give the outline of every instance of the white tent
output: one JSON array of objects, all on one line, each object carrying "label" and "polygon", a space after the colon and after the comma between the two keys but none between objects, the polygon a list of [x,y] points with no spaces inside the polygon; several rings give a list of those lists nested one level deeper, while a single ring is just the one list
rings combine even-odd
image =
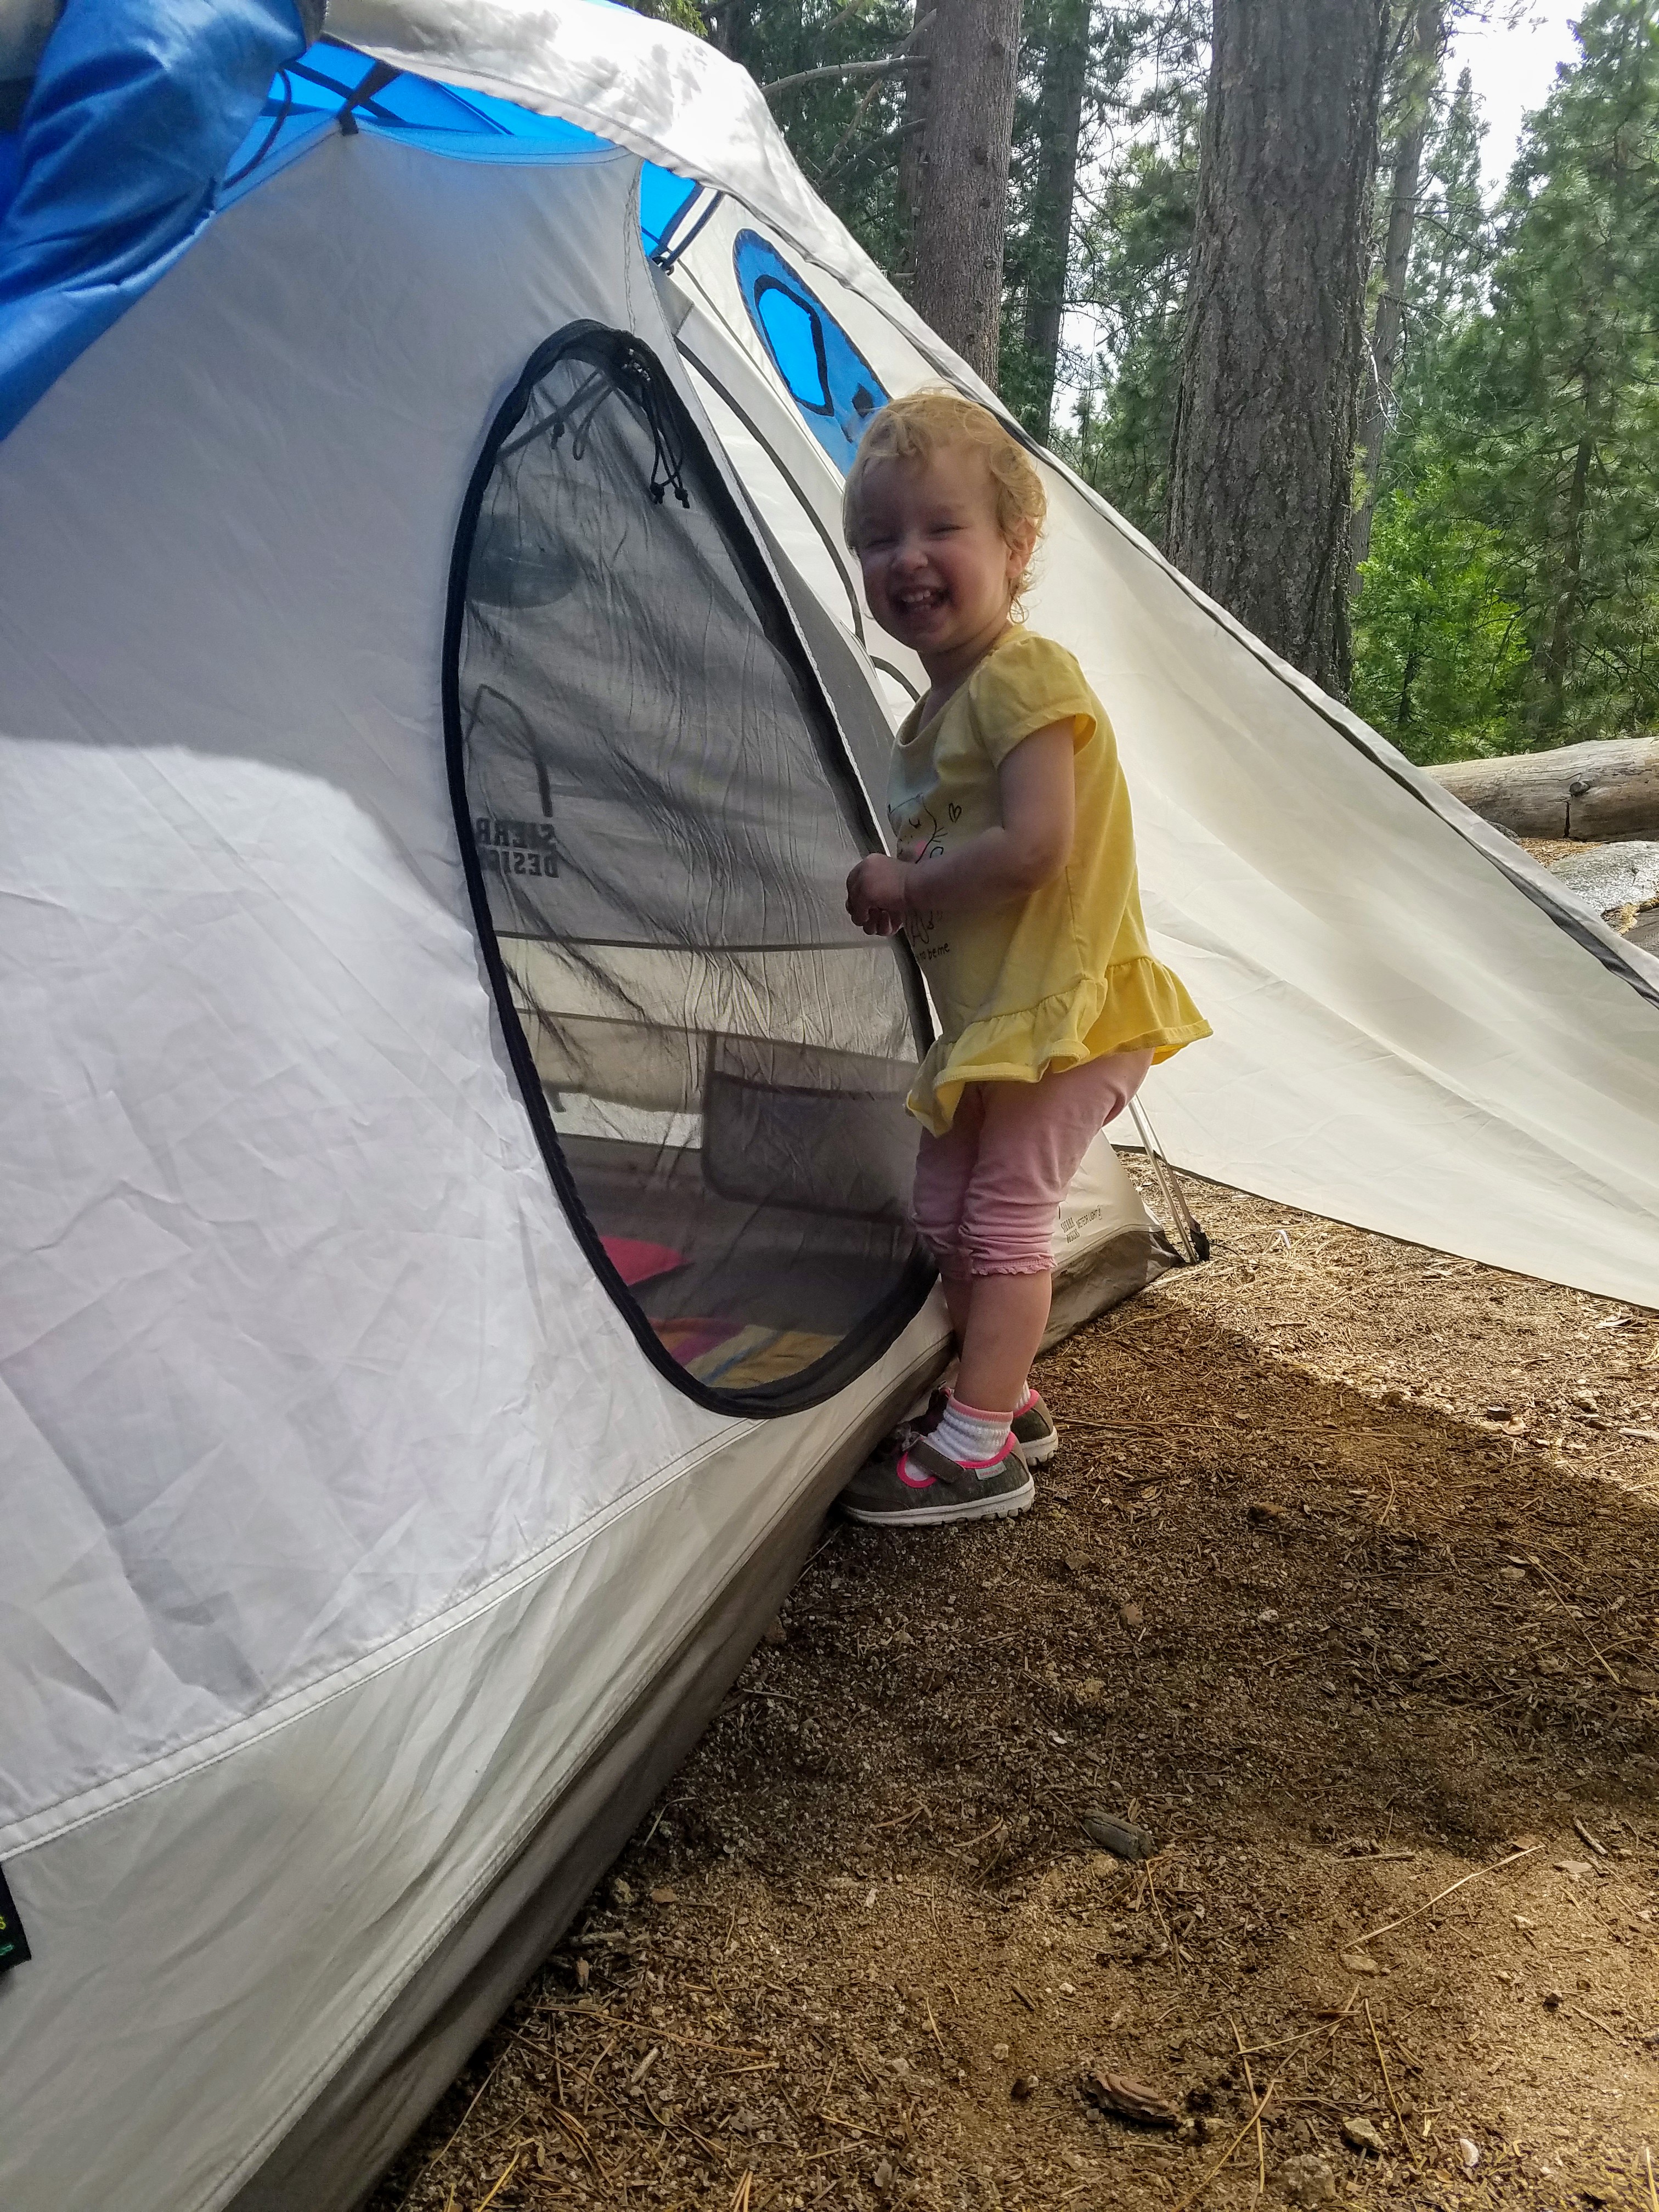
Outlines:
[{"label": "white tent", "polygon": [[[902,959],[825,923],[909,669],[861,629],[835,525],[848,374],[891,393],[944,374],[971,385],[804,186],[747,78],[691,40],[588,0],[337,0],[327,28],[390,66],[314,112],[289,88],[185,250],[50,376],[0,447],[0,882],[9,920],[0,975],[0,1443],[12,1512],[0,1566],[0,1857],[33,1956],[0,1978],[0,2202],[21,2212],[341,2212],[358,2202],[602,1869],[740,1666],[840,1481],[939,1359],[945,1331],[896,1213],[895,1087],[926,1020]],[[1659,968],[1583,917],[1539,872],[1209,606],[1063,471],[1048,465],[1055,519],[1033,618],[1074,644],[1115,715],[1137,802],[1150,921],[1218,1031],[1153,1079],[1152,1115],[1188,1164],[1328,1212],[1633,1299],[1659,1301]],[[1125,1294],[1169,1261],[1104,1144],[1066,1208],[1061,1321]],[[495,148],[419,103],[441,82],[565,120]],[[694,183],[653,232],[642,202],[663,171]]]}]

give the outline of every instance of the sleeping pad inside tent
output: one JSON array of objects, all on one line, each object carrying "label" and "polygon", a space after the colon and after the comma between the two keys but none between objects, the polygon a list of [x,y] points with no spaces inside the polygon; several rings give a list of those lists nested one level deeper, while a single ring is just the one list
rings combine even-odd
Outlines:
[{"label": "sleeping pad inside tent", "polygon": [[[24,2212],[349,2212],[580,1903],[724,1694],[860,1455],[939,1370],[946,1325],[904,1215],[912,1136],[901,1099],[931,1019],[906,949],[852,931],[840,895],[851,859],[875,845],[887,747],[921,671],[868,628],[837,514],[860,422],[887,396],[944,378],[988,399],[807,188],[749,78],[704,44],[600,0],[0,0],[0,1455],[12,1508],[0,1577],[0,1866],[31,1956],[0,1955],[0,2203]],[[1152,1078],[1152,1116],[1184,1164],[1295,1205],[1629,1299],[1659,1302],[1659,969],[1194,590],[1048,456],[1051,520],[1031,619],[1072,645],[1109,708],[1133,795],[1149,927],[1216,1030]],[[1138,1289],[1174,1260],[1103,1138],[1060,1210],[1057,1328]]]}]

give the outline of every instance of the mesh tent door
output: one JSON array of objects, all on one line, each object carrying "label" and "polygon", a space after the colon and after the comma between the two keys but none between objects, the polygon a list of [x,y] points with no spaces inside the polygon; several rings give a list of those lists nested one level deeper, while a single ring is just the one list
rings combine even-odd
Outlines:
[{"label": "mesh tent door", "polygon": [[866,939],[845,916],[845,875],[878,841],[830,707],[749,527],[661,364],[631,335],[577,324],[540,347],[493,424],[465,507],[453,563],[445,675],[452,781],[476,911],[509,1042],[551,1173],[593,1263],[652,1358],[697,1398],[736,1412],[785,1412],[825,1397],[885,1346],[917,1307],[932,1277],[906,1219],[915,1132],[902,1102],[927,1032],[923,999],[902,940]]}]

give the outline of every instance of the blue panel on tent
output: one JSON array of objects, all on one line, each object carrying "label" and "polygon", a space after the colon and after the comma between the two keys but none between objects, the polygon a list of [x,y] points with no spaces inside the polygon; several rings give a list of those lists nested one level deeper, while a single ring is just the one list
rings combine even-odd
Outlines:
[{"label": "blue panel on tent", "polygon": [[14,170],[16,184],[0,223],[0,435],[4,435],[79,354],[141,297],[199,234],[216,208],[215,183],[256,114],[272,72],[301,56],[305,36],[294,0],[224,0],[212,7],[161,0],[70,0],[44,52],[22,120]]},{"label": "blue panel on tent", "polygon": [[734,265],[738,283],[754,325],[779,373],[821,446],[843,473],[849,468],[867,419],[890,396],[844,330],[790,264],[757,233],[744,229],[734,243]]},{"label": "blue panel on tent", "polygon": [[[0,437],[3,437],[71,362],[154,283],[221,207],[269,178],[335,129],[388,135],[471,161],[556,162],[608,150],[610,143],[566,121],[405,73],[326,39],[307,47],[295,0],[229,0],[187,7],[166,0],[70,0],[45,52],[19,132],[0,137]],[[703,191],[698,184],[645,164],[640,188],[641,240],[647,257],[663,250]]]},{"label": "blue panel on tent", "polygon": [[[428,150],[475,161],[538,163],[611,150],[611,143],[559,118],[544,116],[490,95],[392,70],[359,52],[324,40],[276,75],[260,117],[230,162],[220,195],[221,204],[257,185],[345,117],[364,132],[402,137]],[[643,167],[640,198],[641,241],[647,256],[657,252],[702,189],[696,184],[648,163]]]}]

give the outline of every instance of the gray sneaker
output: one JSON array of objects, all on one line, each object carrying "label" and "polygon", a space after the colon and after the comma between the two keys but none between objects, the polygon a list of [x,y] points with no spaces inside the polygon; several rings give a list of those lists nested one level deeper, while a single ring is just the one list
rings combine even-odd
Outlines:
[{"label": "gray sneaker", "polygon": [[1032,1390],[1030,1404],[1012,1419],[1012,1432],[1029,1467],[1045,1466],[1058,1452],[1060,1439],[1053,1416],[1041,1394]]},{"label": "gray sneaker", "polygon": [[1036,1489],[1020,1450],[1011,1436],[1006,1452],[994,1460],[973,1468],[964,1468],[933,1446],[925,1435],[892,1437],[876,1451],[842,1495],[841,1504],[849,1518],[866,1524],[899,1527],[930,1526],[961,1521],[1010,1516],[1025,1510],[1034,1501]]},{"label": "gray sneaker", "polygon": [[[1047,1465],[1057,1454],[1060,1441],[1056,1424],[1041,1394],[1032,1390],[1032,1403],[1012,1419],[1012,1432],[1029,1468]],[[942,1389],[934,1391],[926,1411],[909,1428],[908,1434],[926,1436],[936,1427],[945,1411],[948,1393]]]}]

